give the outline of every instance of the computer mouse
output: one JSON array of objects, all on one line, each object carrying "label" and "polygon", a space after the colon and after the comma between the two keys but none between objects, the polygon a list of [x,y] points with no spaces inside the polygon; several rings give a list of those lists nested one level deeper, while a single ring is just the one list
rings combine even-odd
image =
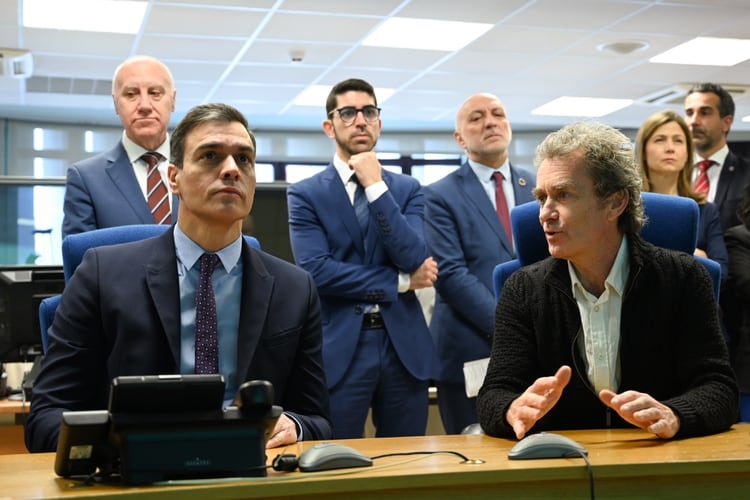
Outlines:
[{"label": "computer mouse", "polygon": [[529,459],[552,458],[579,457],[583,454],[586,455],[587,451],[581,444],[565,436],[554,433],[541,432],[536,434],[528,435],[522,439],[512,447],[508,454],[509,459]]},{"label": "computer mouse", "polygon": [[325,442],[314,444],[302,452],[299,457],[298,464],[300,470],[304,472],[309,472],[345,468],[372,466],[372,460],[362,453],[348,446],[342,444]]}]

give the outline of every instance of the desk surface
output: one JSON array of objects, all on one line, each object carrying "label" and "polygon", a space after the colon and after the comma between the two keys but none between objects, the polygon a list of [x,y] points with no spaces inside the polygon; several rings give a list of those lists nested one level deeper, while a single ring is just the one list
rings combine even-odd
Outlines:
[{"label": "desk surface", "polygon": [[27,402],[5,399],[0,399],[0,414],[15,414],[28,413],[29,409],[29,403]]},{"label": "desk surface", "polygon": [[[376,459],[373,467],[313,473],[281,473],[270,470],[268,477],[221,480],[205,483],[132,487],[100,483],[93,486],[83,486],[75,481],[59,478],[53,472],[54,454],[18,455],[0,456],[0,482],[3,494],[15,498],[85,498],[125,495],[131,497],[169,499],[304,497],[312,499],[349,498],[589,498],[588,475],[584,462],[581,458],[516,461],[507,459],[507,452],[515,442],[479,435],[454,435],[399,438],[372,438],[341,441],[371,456],[396,452],[454,450],[470,458],[485,460],[484,464],[464,464],[454,455],[444,454],[410,457],[392,457]],[[713,436],[677,441],[662,441],[640,430],[565,431],[561,433],[579,441],[587,447],[595,481],[597,498],[742,498],[750,491],[750,424],[738,424],[729,431]],[[282,450],[269,450],[269,460]],[[284,451],[296,452],[296,445]]]}]

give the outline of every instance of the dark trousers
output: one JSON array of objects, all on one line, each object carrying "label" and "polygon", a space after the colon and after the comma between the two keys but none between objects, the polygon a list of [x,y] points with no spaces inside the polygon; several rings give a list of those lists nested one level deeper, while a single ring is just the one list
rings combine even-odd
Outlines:
[{"label": "dark trousers", "polygon": [[442,421],[446,434],[458,434],[467,426],[478,421],[476,406],[476,398],[467,398],[464,383],[450,382],[436,382],[438,405]]},{"label": "dark trousers", "polygon": [[341,381],[330,389],[331,415],[334,439],[359,438],[363,436],[368,410],[372,408],[372,417],[377,437],[424,435],[426,430],[428,407],[428,382],[414,378],[403,365],[392,346],[386,330],[382,329],[365,329],[360,332],[360,337],[354,357]]}]

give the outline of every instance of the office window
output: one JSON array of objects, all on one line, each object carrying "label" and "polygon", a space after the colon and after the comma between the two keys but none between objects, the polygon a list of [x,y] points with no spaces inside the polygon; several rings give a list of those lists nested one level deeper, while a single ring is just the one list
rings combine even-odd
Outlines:
[{"label": "office window", "polygon": [[433,164],[416,164],[411,166],[411,175],[418,180],[423,185],[428,185],[439,180],[459,168],[459,165]]},{"label": "office window", "polygon": [[37,185],[29,183],[15,183],[13,184],[0,184],[0,203],[4,217],[3,223],[0,227],[0,265],[38,264],[43,265],[58,265],[62,264],[61,241],[62,210],[64,194],[64,185]]},{"label": "office window", "polygon": [[274,165],[269,163],[256,163],[255,167],[256,179],[256,183],[270,183],[275,181],[275,172]]},{"label": "office window", "polygon": [[287,164],[285,167],[285,180],[291,184],[312,176],[325,169],[327,165],[319,164]]}]

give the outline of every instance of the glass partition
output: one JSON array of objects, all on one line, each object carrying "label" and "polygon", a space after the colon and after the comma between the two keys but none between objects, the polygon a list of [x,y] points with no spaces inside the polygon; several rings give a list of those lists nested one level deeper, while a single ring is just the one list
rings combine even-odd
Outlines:
[{"label": "glass partition", "polygon": [[62,265],[61,244],[61,230],[63,214],[64,179],[48,179],[0,177],[0,204],[3,216],[0,225],[0,265]]}]

